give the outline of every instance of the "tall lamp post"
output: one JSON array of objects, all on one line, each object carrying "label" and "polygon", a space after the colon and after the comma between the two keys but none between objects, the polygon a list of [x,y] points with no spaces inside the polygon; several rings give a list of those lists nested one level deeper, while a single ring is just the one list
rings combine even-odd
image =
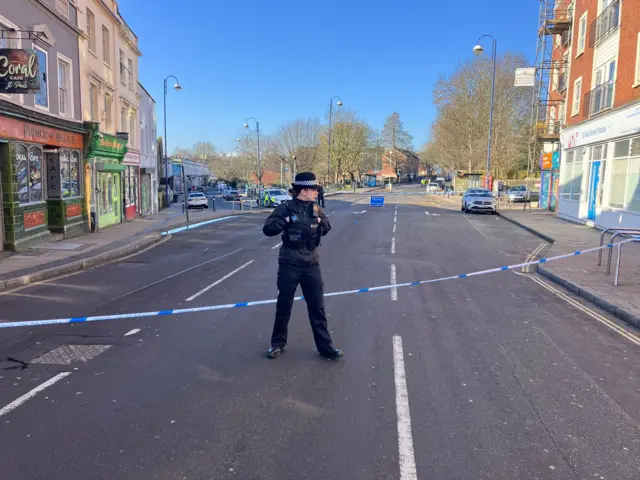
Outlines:
[{"label": "tall lamp post", "polygon": [[163,110],[164,118],[164,148],[165,164],[166,194],[167,208],[170,204],[169,193],[169,185],[168,178],[169,180],[168,161],[167,132],[167,116],[166,111],[168,86],[167,81],[171,78],[175,79],[175,83],[172,88],[177,92],[181,91],[182,88],[178,80],[175,76],[171,75],[164,79],[164,112]]},{"label": "tall lamp post", "polygon": [[257,140],[257,167],[258,189],[258,205],[260,208],[261,200],[260,196],[261,178],[260,152],[260,138],[259,121],[253,117],[250,117],[245,120],[244,128],[249,128],[249,123],[248,125],[249,120],[253,120],[256,124]]},{"label": "tall lamp post", "polygon": [[483,54],[484,50],[480,43],[483,38],[490,38],[492,41],[492,77],[491,96],[490,105],[489,124],[488,147],[485,180],[485,187],[489,189],[489,177],[491,162],[492,125],[493,123],[494,98],[495,90],[496,64],[496,57],[497,41],[492,35],[485,34],[480,37],[477,44],[473,48],[473,53],[477,55]]},{"label": "tall lamp post", "polygon": [[328,168],[327,173],[328,181],[330,181],[330,175],[331,153],[331,144],[332,122],[332,118],[333,100],[338,99],[336,105],[340,108],[343,104],[339,96],[335,96],[330,99],[329,118],[328,142]]}]

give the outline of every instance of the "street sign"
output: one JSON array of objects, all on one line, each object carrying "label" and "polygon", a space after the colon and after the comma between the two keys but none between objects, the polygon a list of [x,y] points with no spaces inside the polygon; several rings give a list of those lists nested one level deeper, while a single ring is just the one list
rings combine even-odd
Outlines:
[{"label": "street sign", "polygon": [[535,84],[535,78],[536,68],[517,68],[515,71],[515,86],[519,87],[534,86]]},{"label": "street sign", "polygon": [[384,197],[382,196],[371,196],[370,199],[370,206],[373,207],[383,207],[384,205]]}]

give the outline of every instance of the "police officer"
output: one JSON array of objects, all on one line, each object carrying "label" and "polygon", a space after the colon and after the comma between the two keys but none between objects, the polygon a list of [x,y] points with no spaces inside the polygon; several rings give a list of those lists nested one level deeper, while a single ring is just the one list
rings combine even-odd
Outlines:
[{"label": "police officer", "polygon": [[334,346],[327,327],[327,320],[325,311],[323,285],[319,263],[318,247],[322,236],[326,235],[331,229],[330,223],[324,212],[316,203],[318,185],[315,176],[312,172],[304,172],[296,175],[292,191],[293,199],[278,205],[265,222],[263,229],[264,234],[269,237],[282,234],[283,245],[279,254],[279,267],[277,279],[278,294],[275,319],[271,341],[271,347],[266,354],[270,358],[276,358],[282,353],[286,344],[289,320],[297,286],[301,285],[303,295],[306,302],[310,321],[317,349],[321,356],[331,359],[343,357],[343,352]]},{"label": "police officer", "polygon": [[323,185],[321,183],[318,187],[318,204],[323,208],[325,208],[324,191]]}]

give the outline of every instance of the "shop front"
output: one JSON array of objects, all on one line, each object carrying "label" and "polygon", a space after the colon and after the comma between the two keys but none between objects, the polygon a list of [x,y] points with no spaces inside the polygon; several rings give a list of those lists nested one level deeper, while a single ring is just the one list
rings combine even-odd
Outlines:
[{"label": "shop front", "polygon": [[4,234],[3,242],[5,249],[14,250],[42,239],[52,232],[70,236],[85,232],[87,216],[83,206],[82,170],[83,160],[83,130],[79,124],[60,120],[53,125],[53,121],[37,123],[41,119],[34,117],[32,122],[23,121],[7,112],[0,114],[0,169]]},{"label": "shop front", "polygon": [[92,223],[92,231],[108,227],[122,222],[123,214],[123,192],[122,185],[126,168],[122,163],[127,150],[127,135],[113,136],[99,132],[97,123],[87,123],[90,132],[89,137],[90,141],[87,156],[87,162],[90,166],[91,171],[92,193],[88,200]]},{"label": "shop front", "polygon": [[124,211],[126,220],[131,220],[140,213],[140,153],[129,151],[124,155],[123,164],[127,166],[124,171],[123,184],[123,198],[125,209]]},{"label": "shop front", "polygon": [[559,151],[542,153],[541,158],[541,163],[540,200],[539,204],[540,208],[550,211],[556,211],[559,181]]},{"label": "shop front", "polygon": [[589,225],[607,228],[640,228],[640,105],[635,105],[598,118],[594,120],[567,130],[561,135],[562,153],[562,160],[560,168],[560,195],[558,213],[562,217]]}]

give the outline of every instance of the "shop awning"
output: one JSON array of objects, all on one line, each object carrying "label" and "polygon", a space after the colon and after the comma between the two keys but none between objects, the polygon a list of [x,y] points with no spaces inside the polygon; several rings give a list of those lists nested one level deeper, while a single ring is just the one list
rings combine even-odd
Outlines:
[{"label": "shop awning", "polygon": [[125,171],[125,170],[127,166],[125,165],[110,163],[105,163],[97,167],[97,171],[102,172],[111,172],[109,173],[121,172]]}]

